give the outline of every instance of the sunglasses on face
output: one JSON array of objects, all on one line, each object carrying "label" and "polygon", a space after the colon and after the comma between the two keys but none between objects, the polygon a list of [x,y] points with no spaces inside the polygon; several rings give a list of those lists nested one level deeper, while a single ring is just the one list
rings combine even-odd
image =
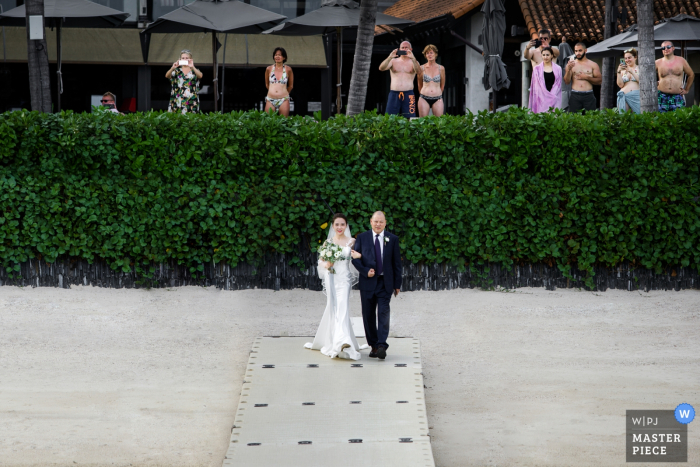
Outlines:
[{"label": "sunglasses on face", "polygon": [[548,41],[551,39],[548,37],[543,37],[539,39],[542,41]]},{"label": "sunglasses on face", "polygon": [[671,49],[675,46],[668,45],[670,46],[663,46],[662,45],[661,50],[666,50]]},{"label": "sunglasses on face", "polygon": [[113,101],[111,100],[107,100],[103,99],[99,102],[104,103],[113,103]]}]

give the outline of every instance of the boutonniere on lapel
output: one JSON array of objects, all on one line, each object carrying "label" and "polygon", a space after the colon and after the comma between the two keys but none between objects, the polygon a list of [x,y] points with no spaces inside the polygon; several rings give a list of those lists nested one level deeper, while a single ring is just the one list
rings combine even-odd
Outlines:
[{"label": "boutonniere on lapel", "polygon": [[384,239],[384,243],[385,245],[389,243],[389,238],[385,236]]}]

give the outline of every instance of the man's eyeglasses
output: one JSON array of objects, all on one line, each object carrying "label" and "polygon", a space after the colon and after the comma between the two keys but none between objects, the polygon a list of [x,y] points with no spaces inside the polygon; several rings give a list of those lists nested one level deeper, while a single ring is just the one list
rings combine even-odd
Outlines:
[{"label": "man's eyeglasses", "polygon": [[548,41],[551,39],[548,37],[541,37],[540,40],[543,41]]},{"label": "man's eyeglasses", "polygon": [[99,102],[104,103],[113,103],[113,101],[111,100],[107,100],[103,99]]},{"label": "man's eyeglasses", "polygon": [[675,46],[669,45],[667,46],[662,46],[661,49],[662,51],[665,50],[671,49]]}]

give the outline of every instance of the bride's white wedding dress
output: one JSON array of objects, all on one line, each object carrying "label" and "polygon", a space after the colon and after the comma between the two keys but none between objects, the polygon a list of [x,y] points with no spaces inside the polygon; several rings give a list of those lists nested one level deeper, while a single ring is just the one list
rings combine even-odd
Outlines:
[{"label": "bride's white wedding dress", "polygon": [[[351,264],[351,260],[342,260],[334,263],[335,274],[331,274],[323,265],[319,264],[319,275],[324,283],[324,290],[327,296],[327,302],[325,310],[313,342],[305,344],[305,348],[322,351],[321,353],[332,358],[340,358],[358,360],[362,357],[359,350],[369,347],[365,345],[360,347],[354,334],[350,319],[349,300],[354,279],[354,268]],[[343,248],[343,256],[350,257],[350,251],[355,239],[348,238],[348,243]],[[345,232],[349,238],[348,231]]]}]

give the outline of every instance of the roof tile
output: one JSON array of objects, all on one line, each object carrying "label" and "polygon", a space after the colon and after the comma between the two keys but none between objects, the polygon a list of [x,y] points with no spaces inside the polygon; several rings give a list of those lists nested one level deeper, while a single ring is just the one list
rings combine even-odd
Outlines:
[{"label": "roof tile", "polygon": [[[569,41],[599,42],[604,39],[605,0],[518,0],[529,32],[533,36],[539,29],[549,29],[557,40],[565,35]],[[664,19],[684,13],[700,18],[700,0],[654,0],[654,20],[655,24]],[[616,33],[621,32],[629,26],[636,23],[636,0],[619,0],[618,13],[623,13],[622,19],[618,16],[615,25]],[[626,12],[626,20],[623,18]]]},{"label": "roof tile", "polygon": [[[598,42],[604,39],[605,0],[517,0],[523,14],[525,22],[531,36],[541,29],[551,29],[553,37],[559,40],[565,35],[569,41]],[[480,6],[484,0],[400,0],[384,12],[386,14],[419,22],[449,14],[457,18]],[[664,19],[684,13],[700,18],[700,0],[654,0],[654,20],[655,24]],[[631,25],[636,23],[636,0],[618,0],[618,13],[615,25],[616,33],[622,32]],[[381,34],[386,30],[376,27],[376,33]]]},{"label": "roof tile", "polygon": [[384,14],[407,19],[417,22],[419,22],[448,14],[452,14],[456,19],[484,3],[484,0],[400,0],[383,12]]}]

